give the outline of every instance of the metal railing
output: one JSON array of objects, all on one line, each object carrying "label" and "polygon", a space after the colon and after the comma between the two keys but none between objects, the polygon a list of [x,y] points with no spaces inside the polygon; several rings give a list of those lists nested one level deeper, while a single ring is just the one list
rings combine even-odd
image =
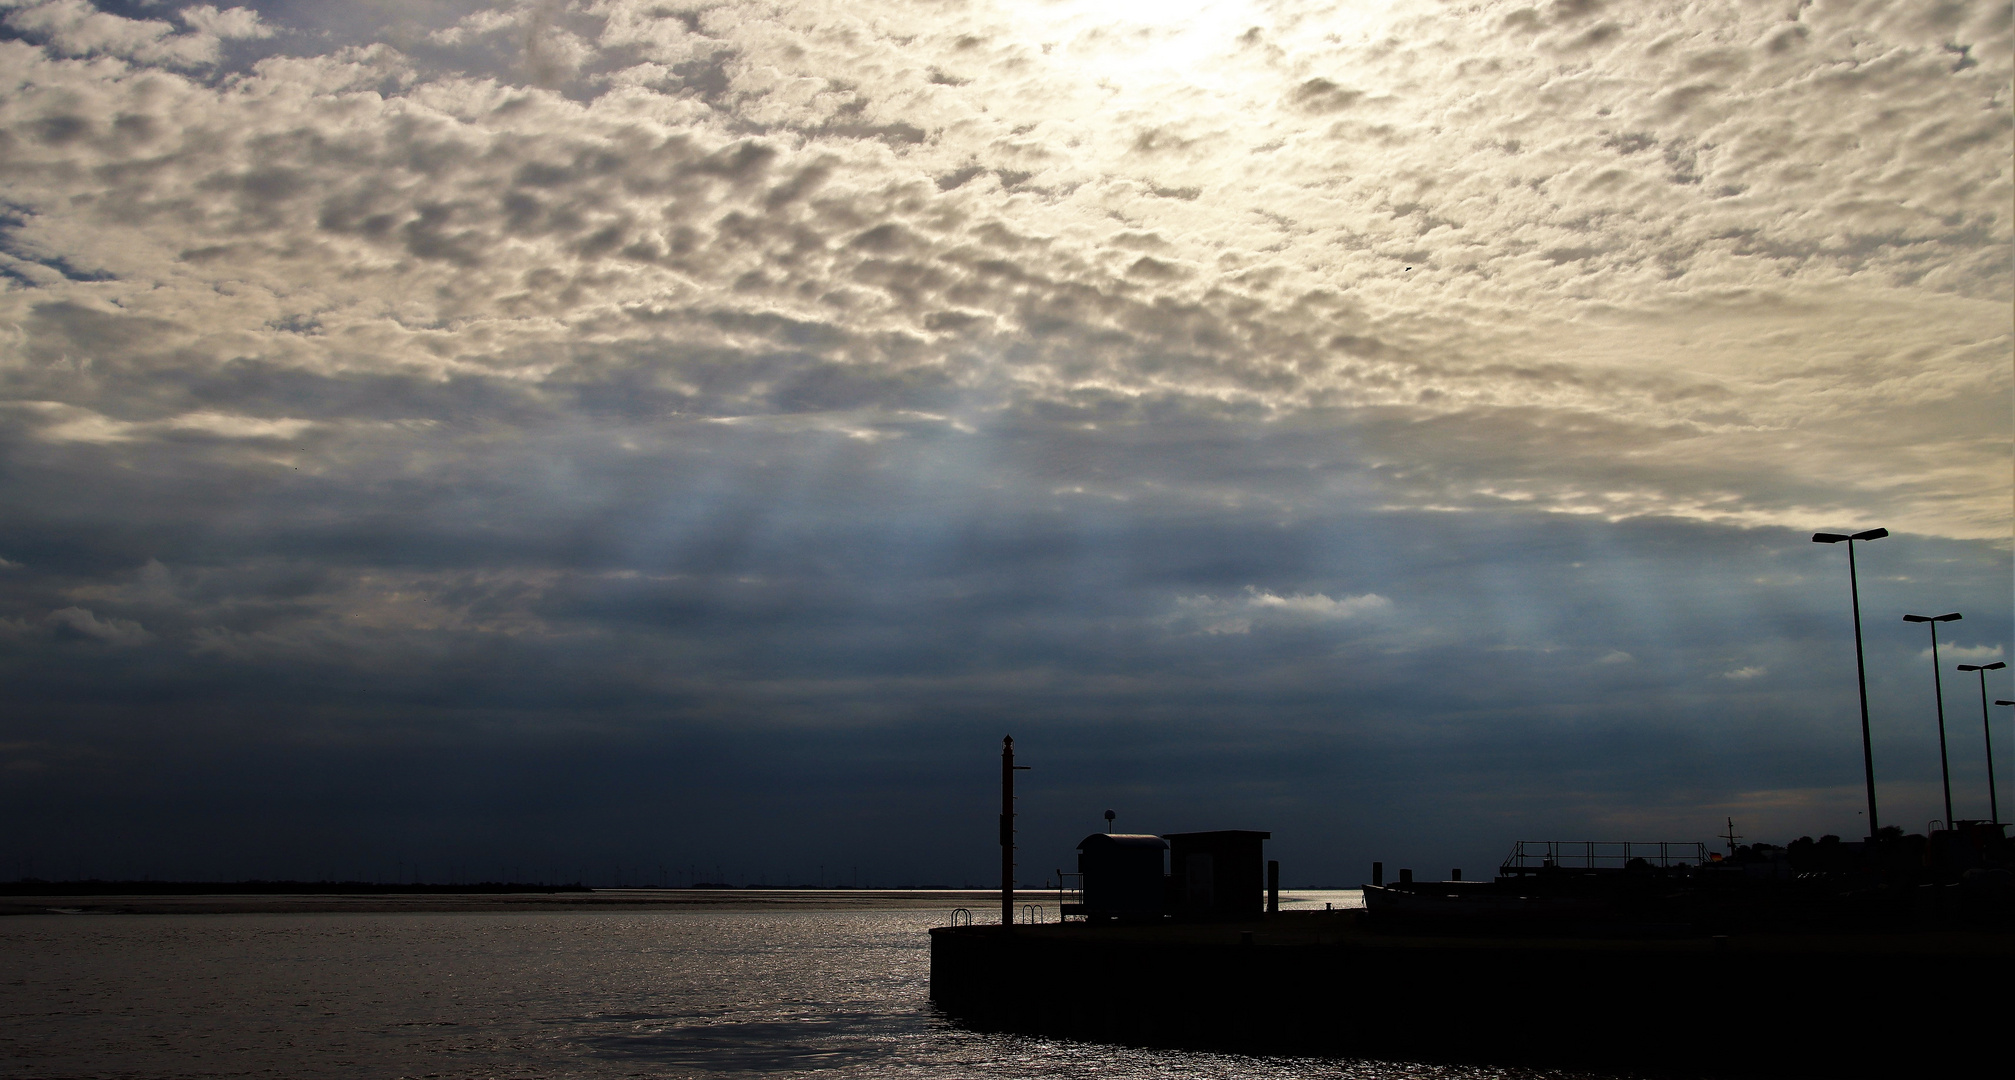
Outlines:
[{"label": "metal railing", "polygon": [[969,908],[959,907],[952,911],[949,925],[953,927],[972,926],[972,913]]},{"label": "metal railing", "polygon": [[[1068,921],[1072,913],[1082,913],[1083,895],[1083,873],[1067,873],[1057,869],[1056,874],[1057,884],[1057,906],[1060,921]],[[1076,879],[1077,885],[1071,886],[1068,879]]]},{"label": "metal railing", "polygon": [[1707,844],[1696,842],[1567,841],[1516,841],[1510,853],[1500,867],[1500,874],[1525,873],[1547,868],[1618,869],[1637,859],[1658,867],[1702,864],[1708,860]]}]

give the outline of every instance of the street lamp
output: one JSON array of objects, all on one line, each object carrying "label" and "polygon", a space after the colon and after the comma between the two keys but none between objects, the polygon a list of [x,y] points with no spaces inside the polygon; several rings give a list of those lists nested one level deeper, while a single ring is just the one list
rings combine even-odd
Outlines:
[{"label": "street lamp", "polygon": [[1878,528],[1851,534],[1815,533],[1812,538],[1815,543],[1832,544],[1846,542],[1849,555],[1850,582],[1860,701],[1861,730],[1864,750],[1864,767],[1870,840],[1879,835],[1873,767],[1862,638],[1858,601],[1858,579],[1855,566],[1854,541],[1869,541],[1889,536],[1886,529]]},{"label": "street lamp", "polygon": [[1952,809],[1942,706],[1942,681],[1939,668],[1936,631],[1936,625],[1941,622],[1957,621],[1962,618],[1962,614],[1954,612],[1936,616],[1904,615],[1903,620],[1907,622],[1928,624],[1931,631],[1934,689],[1936,700],[1944,799],[1945,828],[1952,829]]},{"label": "street lamp", "polygon": [[1998,798],[1996,794],[1988,703],[1984,682],[1985,671],[2004,669],[2007,665],[2003,661],[1985,665],[1958,665],[1957,670],[1979,672],[1983,720],[1983,732],[1987,761],[1987,770],[1990,792],[1990,816],[1995,824],[1999,825]]}]

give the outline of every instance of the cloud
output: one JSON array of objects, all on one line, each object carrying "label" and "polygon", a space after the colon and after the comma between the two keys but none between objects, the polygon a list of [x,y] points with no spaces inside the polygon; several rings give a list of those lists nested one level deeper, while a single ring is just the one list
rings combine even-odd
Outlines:
[{"label": "cloud", "polygon": [[72,606],[50,612],[46,618],[47,624],[59,631],[116,646],[130,646],[146,643],[154,638],[138,622],[114,618],[101,619],[88,609]]},{"label": "cloud", "polygon": [[1249,586],[1244,602],[1250,608],[1304,616],[1320,620],[1345,619],[1371,613],[1380,613],[1390,610],[1392,605],[1390,600],[1375,593],[1334,599],[1322,594],[1295,594],[1285,597]]},{"label": "cloud", "polygon": [[[1975,443],[1923,438],[1911,425],[1963,400],[1992,401],[2007,337],[1999,303],[1955,287],[1920,296],[1870,276],[1880,245],[1837,260],[1814,248],[1787,274],[1637,278],[1609,269],[1600,296],[1524,265],[1530,251],[1640,251],[1643,206],[1624,216],[1530,205],[1537,218],[1472,216],[1363,189],[1342,200],[1370,216],[1322,223],[1294,187],[1262,186],[1297,239],[1281,250],[1251,250],[1224,222],[1256,220],[1220,155],[1163,161],[1151,182],[1057,175],[1057,197],[1027,205],[966,183],[940,191],[936,177],[998,152],[942,140],[991,116],[972,110],[982,89],[921,80],[916,98],[836,88],[830,40],[790,24],[722,24],[750,55],[770,57],[782,32],[799,52],[784,83],[757,80],[737,61],[719,91],[669,93],[647,78],[583,101],[439,73],[373,106],[354,100],[339,155],[298,134],[318,92],[415,76],[383,52],[272,60],[238,93],[175,87],[182,114],[234,117],[181,150],[176,126],[128,97],[164,86],[51,68],[38,78],[95,105],[37,114],[38,170],[95,176],[144,145],[182,162],[179,193],[104,186],[88,194],[140,242],[59,256],[113,278],[175,282],[163,295],[65,280],[63,300],[23,293],[37,354],[80,362],[98,335],[151,319],[197,352],[352,377],[378,367],[506,381],[531,394],[570,395],[619,379],[669,408],[731,414],[852,408],[928,378],[972,412],[1012,407],[1269,415],[1357,429],[1361,448],[1414,463],[1379,474],[1394,506],[1493,507],[1512,489],[1527,510],[1785,524],[1850,508],[1954,535],[1997,535],[2006,508],[1941,494],[1994,475],[1999,463]],[[1436,231],[1464,238],[1465,269],[1436,285],[1433,305],[1391,287],[1387,261]],[[667,72],[693,60],[694,37],[681,23],[629,14],[602,30]],[[51,252],[18,272],[37,282],[52,273],[51,212],[75,235],[91,218],[51,190],[30,201],[15,235]],[[1739,230],[1689,243],[1737,269],[1791,258]],[[1436,173],[1513,176],[1541,147],[1529,132],[1512,156],[1434,159]],[[1613,130],[1587,152],[1632,164],[1673,139],[1637,128]],[[1011,80],[1009,100],[1057,125],[1092,123],[1069,101]],[[639,358],[711,349],[707,372],[644,371]],[[1111,232],[1049,224],[1133,214],[1141,227]],[[61,316],[88,295],[118,295],[124,310]],[[1923,457],[1907,484],[1870,463]],[[1549,154],[1571,160],[1583,138],[1565,124]],[[208,286],[219,272],[259,284],[224,296]],[[1869,425],[1897,437],[1887,453],[1868,453]],[[870,37],[901,84],[901,49]],[[1942,304],[1928,342],[1919,310]],[[1456,296],[1471,317],[1436,319]],[[1142,258],[1184,274],[1141,275]],[[1533,295],[1504,293],[1510,280],[1532,281]],[[1756,200],[1745,214],[1787,220]],[[2005,223],[1977,236],[2005,246]],[[565,342],[571,360],[540,359]]]},{"label": "cloud", "polygon": [[[85,0],[47,0],[17,6],[5,21],[10,28],[46,42],[49,48],[64,56],[104,55],[173,67],[198,67],[214,63],[218,57],[216,33],[176,33],[173,25],[159,20],[131,19],[99,11]],[[214,19],[234,28],[246,22],[238,13],[246,9],[232,9]],[[200,15],[188,23],[200,32],[208,29]],[[194,9],[214,12],[214,8]],[[256,14],[249,22],[256,24]]]},{"label": "cloud", "polygon": [[[1939,659],[1971,663],[1987,663],[2003,659],[2004,655],[2004,647],[2000,644],[1963,646],[1948,642],[1939,648]],[[1920,653],[1921,660],[1929,661],[1932,657],[1931,649],[1927,648]]]},{"label": "cloud", "polygon": [[313,422],[296,418],[263,418],[210,411],[194,411],[143,423],[118,420],[60,402],[26,401],[7,403],[41,422],[37,429],[37,437],[54,442],[112,443],[175,437],[182,433],[199,433],[220,438],[291,440],[313,426]]},{"label": "cloud", "polygon": [[1724,678],[1734,681],[1746,681],[1755,679],[1767,674],[1767,668],[1759,666],[1746,666],[1730,670],[1722,674]]},{"label": "cloud", "polygon": [[[1146,14],[1104,5],[782,4],[675,12],[640,3],[415,6],[392,24],[371,6],[186,8],[153,21],[69,1],[5,4],[0,59],[0,549],[19,563],[0,578],[12,694],[75,706],[109,747],[170,701],[198,744],[264,761],[257,739],[370,747],[494,737],[506,757],[562,730],[612,761],[633,741],[738,760],[749,791],[770,791],[754,731],[820,733],[840,757],[956,748],[1012,719],[1121,773],[1153,754],[1227,816],[1264,789],[1292,807],[1350,760],[1501,815],[1597,822],[1783,790],[1832,806],[1830,765],[1769,750],[1825,731],[1842,700],[1838,551],[1805,542],[1812,529],[1884,524],[1897,538],[1862,553],[1865,610],[2003,595],[2009,579],[2009,28],[2004,5],[1604,8],[1598,12],[1401,2]],[[1919,639],[1870,639],[1871,695],[1917,693]],[[1691,781],[1631,771],[1658,754],[1699,766]],[[2003,617],[1968,615],[1981,650],[2008,634]],[[1767,663],[1730,671],[1732,626]]]},{"label": "cloud", "polygon": [[192,29],[223,39],[256,39],[272,37],[274,30],[262,22],[259,13],[250,8],[234,7],[221,10],[208,4],[185,7],[177,12],[177,17]]},{"label": "cloud", "polygon": [[1390,611],[1393,605],[1388,598],[1372,593],[1335,599],[1320,593],[1296,593],[1284,596],[1248,584],[1241,595],[1229,597],[1204,595],[1178,596],[1175,601],[1175,618],[1204,634],[1249,634],[1256,622],[1292,625],[1347,620]]}]

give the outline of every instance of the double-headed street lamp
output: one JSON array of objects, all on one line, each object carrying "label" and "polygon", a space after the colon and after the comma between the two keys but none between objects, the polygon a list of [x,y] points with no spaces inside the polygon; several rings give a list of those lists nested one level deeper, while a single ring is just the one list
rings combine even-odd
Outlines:
[{"label": "double-headed street lamp", "polygon": [[1867,698],[1861,627],[1858,602],[1858,579],[1855,566],[1854,541],[1868,541],[1889,536],[1887,529],[1877,528],[1851,534],[1815,533],[1812,542],[1830,544],[1846,542],[1849,555],[1850,583],[1856,651],[1864,761],[1870,840],[1879,835]]},{"label": "double-headed street lamp", "polygon": [[1947,829],[1952,828],[1952,808],[1942,706],[1942,680],[1939,666],[1936,625],[1941,622],[1957,621],[1963,618],[1960,613],[1953,612],[1935,616],[1903,615],[1903,621],[1928,624],[1931,631],[1931,647],[1941,760],[1941,774],[1943,782],[1945,825]]},{"label": "double-headed street lamp", "polygon": [[1984,681],[1986,671],[2005,669],[2006,663],[1998,661],[1987,665],[1958,665],[1956,670],[1978,672],[1979,676],[1982,703],[1983,729],[1987,762],[1987,771],[1990,793],[1990,816],[1995,824],[1999,824],[1998,807],[1993,766],[1993,754],[1991,742],[1991,728],[1987,696]]}]

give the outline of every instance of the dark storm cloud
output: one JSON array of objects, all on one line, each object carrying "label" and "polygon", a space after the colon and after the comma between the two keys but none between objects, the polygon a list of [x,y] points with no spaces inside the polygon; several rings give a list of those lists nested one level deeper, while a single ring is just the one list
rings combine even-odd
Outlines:
[{"label": "dark storm cloud", "polygon": [[[362,503],[331,520],[328,485],[223,483],[212,493],[141,470],[125,484],[97,481],[90,499],[9,490],[9,502],[124,523],[94,563],[59,573],[75,528],[26,514],[0,535],[39,590],[9,597],[14,610],[51,612],[38,627],[23,619],[20,654],[43,671],[9,674],[26,700],[59,703],[21,733],[38,745],[119,747],[139,737],[121,711],[203,744],[231,745],[255,733],[263,768],[320,769],[322,740],[381,747],[346,768],[375,769],[408,740],[517,744],[534,732],[599,732],[672,770],[679,754],[650,732],[699,726],[717,732],[706,745],[756,792],[776,773],[749,729],[841,726],[873,743],[944,723],[974,739],[1014,729],[1028,745],[1093,746],[1066,796],[1099,801],[1100,770],[1156,767],[1138,813],[1187,818],[1248,814],[1259,793],[1291,791],[1322,762],[1371,805],[1404,794],[1352,770],[1368,759],[1417,770],[1448,797],[1515,805],[1518,790],[1560,820],[1560,771],[1586,776],[1571,791],[1590,808],[1659,799],[1677,769],[1711,800],[1744,768],[1705,743],[1776,755],[1808,735],[1783,724],[1839,684],[1778,687],[1731,717],[1728,674],[1754,668],[1792,674],[1844,659],[1839,621],[1811,613],[1839,606],[1825,567],[1799,566],[1791,599],[1803,618],[1756,620],[1776,599],[1730,585],[1817,550],[1796,534],[1622,533],[1595,526],[1529,533],[1449,518],[1278,521],[1283,509],[1240,490],[1310,448],[1292,437],[1256,447],[1239,428],[1201,421],[1144,429],[1141,462],[1126,463],[1111,440],[1076,445],[1035,425],[1003,445],[950,448],[962,435],[868,443],[826,430],[779,437],[708,424],[705,452],[626,460],[602,427],[517,447],[501,460],[441,446],[430,477],[344,485]],[[1229,503],[1200,507],[1193,496],[1121,503],[1055,488],[1154,477],[1162,470]],[[802,807],[745,793],[728,800],[756,848]],[[962,456],[994,463],[991,507],[959,495],[975,477],[930,475]],[[603,806],[603,764],[578,777],[543,774],[584,806]],[[1439,669],[1453,662],[1472,690],[1438,702]],[[138,641],[61,634],[86,618]],[[1726,590],[1737,610],[1667,610]],[[528,758],[489,775],[453,781],[488,786],[535,768]],[[1974,556],[1933,575],[1993,576]],[[1730,627],[1755,630],[1766,645],[1728,649]],[[825,775],[826,797],[847,804],[850,779]],[[1282,739],[1306,751],[1290,768],[1278,761]],[[724,812],[679,804],[677,813],[714,822]],[[620,789],[642,795],[649,778],[626,772]],[[1562,568],[1576,561],[1602,568],[1589,578]],[[1769,730],[1759,752],[1743,725]],[[1420,747],[1422,719],[1443,729]],[[1688,705],[1716,715],[1704,729]]]},{"label": "dark storm cloud", "polygon": [[[987,736],[1010,729],[1045,770],[1030,786],[1031,825],[1053,846],[1108,802],[1162,829],[1284,817],[1359,854],[1369,835],[1474,860],[1515,828],[1682,829],[1704,802],[1806,829],[1824,827],[1827,804],[1852,795],[1854,759],[1840,598],[1824,554],[1797,535],[1647,526],[1624,531],[1572,524],[1470,535],[1436,520],[1319,520],[1256,535],[1176,515],[1166,522],[1079,515],[966,528],[957,553],[895,561],[874,542],[926,524],[781,536],[721,549],[695,569],[655,575],[345,571],[316,566],[219,575],[146,566],[84,596],[96,623],[165,636],[199,626],[195,650],[21,627],[17,645],[46,634],[35,669],[9,672],[28,709],[15,759],[40,763],[24,793],[123,782],[161,740],[214,747],[249,768],[338,772],[314,788],[358,787],[339,803],[369,818],[382,784],[468,745],[483,764],[445,766],[444,780],[515,820],[513,779],[563,793],[565,833],[633,800],[625,820],[672,812],[732,851],[769,848],[814,804],[857,813],[864,776],[900,785],[941,820],[908,826],[924,865],[980,867],[960,831],[984,785]],[[1917,642],[1873,629],[1884,769],[1892,788],[1935,767],[1918,748]],[[314,614],[366,594],[374,602],[347,609],[368,621],[391,600],[413,605],[400,623],[302,636]],[[651,825],[619,825],[588,845],[615,859],[666,849]],[[1295,861],[1346,875],[1345,852],[1302,840]],[[1885,574],[1867,583],[1871,610],[1922,592]],[[681,755],[703,751],[723,776],[694,785]],[[539,621],[506,635],[482,620],[530,611]],[[823,853],[874,851],[873,842],[833,836]],[[1958,552],[1905,552],[1916,573]],[[1132,541],[1121,556],[1097,534],[1124,528]],[[1969,634],[2006,635],[1990,610]],[[177,776],[214,767],[167,757]],[[287,813],[314,816],[304,800],[276,799]]]}]

